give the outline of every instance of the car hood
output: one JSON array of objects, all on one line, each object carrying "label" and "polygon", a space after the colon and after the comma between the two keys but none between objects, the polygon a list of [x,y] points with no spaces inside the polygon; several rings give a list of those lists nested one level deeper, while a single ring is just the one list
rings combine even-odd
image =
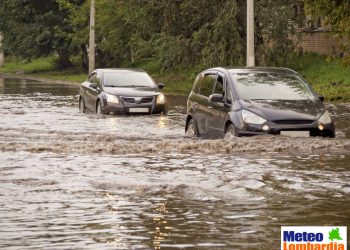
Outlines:
[{"label": "car hood", "polygon": [[325,110],[325,108],[322,102],[318,100],[251,100],[247,101],[241,100],[240,102],[243,109],[247,109],[261,116],[270,121],[281,120],[314,120],[319,118]]},{"label": "car hood", "polygon": [[133,96],[137,97],[150,96],[158,95],[160,92],[158,88],[146,87],[103,87],[104,91],[109,94],[112,94],[120,96]]}]

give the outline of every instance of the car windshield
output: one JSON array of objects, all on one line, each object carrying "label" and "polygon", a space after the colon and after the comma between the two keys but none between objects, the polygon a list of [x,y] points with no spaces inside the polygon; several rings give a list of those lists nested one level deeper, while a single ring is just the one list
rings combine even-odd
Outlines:
[{"label": "car windshield", "polygon": [[120,71],[118,72],[105,72],[103,76],[103,83],[105,87],[156,87],[155,83],[152,79],[147,73],[143,72],[131,71],[133,72],[127,71]]},{"label": "car windshield", "polygon": [[299,76],[291,74],[269,73],[257,73],[231,73],[234,83],[237,87],[238,92],[241,99],[246,100],[315,100],[315,96],[306,82],[302,80]]}]

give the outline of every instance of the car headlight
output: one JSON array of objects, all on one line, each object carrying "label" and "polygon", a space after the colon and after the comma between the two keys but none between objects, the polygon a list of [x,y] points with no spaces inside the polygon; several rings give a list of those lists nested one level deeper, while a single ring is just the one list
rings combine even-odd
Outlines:
[{"label": "car headlight", "polygon": [[267,120],[249,111],[245,110],[243,110],[242,113],[243,120],[245,123],[258,124],[262,124],[266,122]]},{"label": "car headlight", "polygon": [[159,104],[164,104],[165,102],[165,98],[164,94],[160,94],[157,96],[156,103]]},{"label": "car headlight", "polygon": [[328,110],[326,110],[323,114],[318,120],[321,124],[328,124],[332,123],[332,119]]},{"label": "car headlight", "polygon": [[118,104],[119,102],[118,98],[114,95],[109,94],[105,93],[107,102],[109,103],[113,103]]}]

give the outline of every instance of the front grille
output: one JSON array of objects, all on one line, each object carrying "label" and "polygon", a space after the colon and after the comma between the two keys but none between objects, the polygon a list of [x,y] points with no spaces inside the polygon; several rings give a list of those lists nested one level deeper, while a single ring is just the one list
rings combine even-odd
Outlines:
[{"label": "front grille", "polygon": [[124,103],[133,103],[140,104],[151,103],[153,102],[153,98],[155,97],[152,96],[148,96],[150,97],[121,97],[121,99],[122,99]]},{"label": "front grille", "polygon": [[277,120],[273,121],[273,122],[280,125],[299,125],[303,124],[305,125],[314,123],[313,122],[313,120]]},{"label": "front grille", "polygon": [[121,99],[122,99],[124,103],[135,103],[135,99],[131,97],[121,97]]},{"label": "front grille", "polygon": [[153,97],[144,97],[143,99],[142,97],[141,103],[151,103],[153,101]]}]

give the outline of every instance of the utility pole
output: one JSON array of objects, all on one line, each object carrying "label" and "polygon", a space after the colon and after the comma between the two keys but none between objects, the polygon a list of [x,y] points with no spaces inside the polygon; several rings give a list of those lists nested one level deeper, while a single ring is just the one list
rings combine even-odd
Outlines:
[{"label": "utility pole", "polygon": [[254,0],[247,0],[247,56],[246,60],[247,62],[247,67],[251,67],[255,66],[255,52],[254,43],[255,45],[254,38],[254,12]]},{"label": "utility pole", "polygon": [[1,68],[4,64],[4,54],[2,50],[1,51],[2,43],[2,33],[0,33],[0,66]]},{"label": "utility pole", "polygon": [[89,45],[89,75],[95,68],[95,0],[91,0],[90,17],[90,28]]}]

